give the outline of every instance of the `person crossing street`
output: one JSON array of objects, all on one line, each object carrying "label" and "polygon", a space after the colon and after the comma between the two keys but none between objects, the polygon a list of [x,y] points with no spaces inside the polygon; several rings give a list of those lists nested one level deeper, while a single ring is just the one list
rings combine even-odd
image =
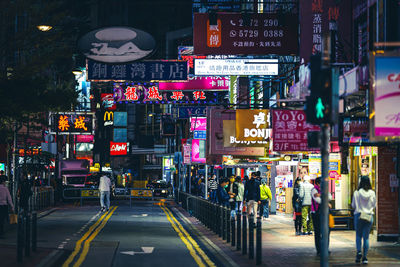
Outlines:
[{"label": "person crossing street", "polygon": [[109,177],[103,173],[100,179],[99,188],[100,194],[100,198],[101,212],[108,211],[110,206],[110,195],[111,181]]}]

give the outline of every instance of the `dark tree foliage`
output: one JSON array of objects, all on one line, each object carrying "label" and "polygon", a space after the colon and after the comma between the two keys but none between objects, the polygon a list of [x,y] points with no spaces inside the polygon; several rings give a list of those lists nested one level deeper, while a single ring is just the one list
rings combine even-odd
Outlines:
[{"label": "dark tree foliage", "polygon": [[[9,136],[8,132],[12,129],[13,122],[24,123],[29,116],[29,121],[44,122],[48,111],[68,111],[76,104],[77,94],[75,87],[75,80],[72,71],[74,67],[74,55],[76,55],[76,41],[80,34],[88,29],[87,22],[88,0],[70,0],[66,1],[54,0],[13,0],[8,1],[0,1],[0,136],[3,140]],[[53,27],[50,31],[44,32],[37,29],[37,25],[49,25]]]}]

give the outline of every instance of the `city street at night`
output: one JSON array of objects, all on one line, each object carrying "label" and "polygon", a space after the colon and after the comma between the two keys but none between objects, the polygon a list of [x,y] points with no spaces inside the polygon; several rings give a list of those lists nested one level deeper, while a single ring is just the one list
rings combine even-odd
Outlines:
[{"label": "city street at night", "polygon": [[123,267],[196,266],[200,267],[279,266],[285,267],[400,266],[400,0],[13,0],[0,3],[0,267]]}]

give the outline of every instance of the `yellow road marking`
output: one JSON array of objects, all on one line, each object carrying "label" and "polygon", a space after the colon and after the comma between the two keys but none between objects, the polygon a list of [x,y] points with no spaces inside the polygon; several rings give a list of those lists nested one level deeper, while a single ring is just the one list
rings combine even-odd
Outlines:
[{"label": "yellow road marking", "polygon": [[82,237],[82,238],[77,241],[76,244],[75,248],[73,252],[64,263],[62,266],[64,267],[68,267],[74,259],[75,257],[79,252],[80,251],[82,242],[87,238],[96,227],[100,224],[103,219],[107,214],[108,213],[104,213],[96,222],[96,223],[92,225],[89,229]]},{"label": "yellow road marking", "polygon": [[164,203],[160,203],[160,206],[167,215],[167,218],[169,214],[169,216],[179,228],[179,232],[186,236],[190,243],[192,248],[194,247],[195,249],[200,255],[207,264],[207,265],[211,267],[215,267],[216,266],[209,258],[200,247],[198,244],[191,236],[181,224],[175,217],[172,213],[168,208],[164,206]]},{"label": "yellow road marking", "polygon": [[164,212],[165,213],[168,220],[171,224],[174,229],[178,234],[181,239],[186,246],[189,251],[189,252],[194,259],[196,263],[197,263],[199,267],[206,267],[206,265],[202,262],[201,258],[197,255],[195,249],[194,251],[193,247],[176,225],[172,219],[170,217],[167,211],[160,205],[161,208]]},{"label": "yellow road marking", "polygon": [[93,240],[104,227],[105,225],[112,215],[117,208],[117,206],[110,210],[110,211],[106,218],[103,220],[101,224],[92,234],[85,242],[84,245],[82,252],[79,258],[75,264],[74,263],[73,267],[78,267],[82,264],[86,257],[89,251],[91,241]]}]

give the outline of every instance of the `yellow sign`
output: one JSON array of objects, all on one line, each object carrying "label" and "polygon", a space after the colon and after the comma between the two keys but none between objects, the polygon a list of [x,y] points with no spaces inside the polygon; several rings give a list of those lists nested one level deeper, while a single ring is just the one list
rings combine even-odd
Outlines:
[{"label": "yellow sign", "polygon": [[131,192],[131,196],[136,197],[147,197],[151,198],[152,196],[152,190],[150,189],[132,189]]},{"label": "yellow sign", "polygon": [[271,134],[269,114],[269,110],[265,109],[255,109],[253,110],[245,109],[236,110],[236,139],[243,141],[262,141],[269,140]]},{"label": "yellow sign", "polygon": [[114,115],[115,114],[111,111],[106,111],[105,110],[103,119],[104,125],[105,126],[109,126],[113,125]]},{"label": "yellow sign", "polygon": [[268,139],[265,139],[261,141],[245,141],[236,137],[236,121],[234,120],[223,120],[223,129],[224,147],[266,147],[268,150],[270,144]]},{"label": "yellow sign", "polygon": [[98,168],[99,169],[100,168],[100,164],[99,163],[95,163],[94,166],[94,168]]},{"label": "yellow sign", "polygon": [[99,197],[100,193],[99,195],[99,190],[82,190],[81,192],[81,196],[84,197]]}]

